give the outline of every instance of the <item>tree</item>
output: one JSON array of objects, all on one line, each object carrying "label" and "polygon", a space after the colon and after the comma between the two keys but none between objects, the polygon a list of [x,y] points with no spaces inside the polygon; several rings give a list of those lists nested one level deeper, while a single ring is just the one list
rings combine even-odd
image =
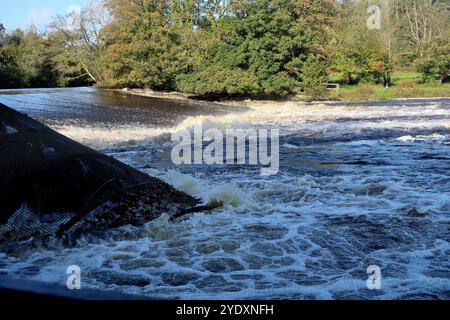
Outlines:
[{"label": "tree", "polygon": [[427,0],[403,0],[402,7],[407,23],[408,30],[407,37],[411,45],[419,48],[430,43],[436,29],[436,22],[435,18],[437,15],[438,6],[436,5],[439,1]]},{"label": "tree", "polygon": [[[369,30],[367,26],[367,15],[366,13],[368,2],[360,2],[358,3],[346,3],[346,8],[338,24],[336,35],[334,40],[333,59],[332,65],[334,69],[344,75],[347,84],[356,84],[362,81],[371,81],[377,83],[382,83],[386,87],[390,85],[393,65],[393,54],[392,45],[393,29],[390,17],[391,12],[387,11],[384,16],[384,29],[380,30]],[[388,10],[392,7],[385,7]]]},{"label": "tree", "polygon": [[[191,89],[193,93],[238,95],[251,93],[257,95],[283,95],[297,92],[301,86],[302,78],[302,66],[310,54],[320,55],[327,60],[326,47],[333,22],[333,17],[336,13],[336,7],[333,1],[291,0],[260,1],[244,1],[236,3],[226,16],[219,20],[214,22],[215,28],[211,28],[209,44],[202,57],[201,64],[195,66],[191,73],[177,77],[177,86],[180,90]],[[214,75],[217,70],[220,75],[219,79],[213,76],[204,79],[205,75]],[[239,81],[232,81],[239,74]],[[220,79],[222,86],[215,83]]]},{"label": "tree", "polygon": [[441,84],[450,80],[450,43],[448,40],[450,37],[450,33],[434,38],[427,49],[424,53],[424,58],[419,58],[416,62],[417,70],[421,73],[424,81],[428,81],[434,79],[439,80]]},{"label": "tree", "polygon": [[374,1],[332,0],[94,0],[79,12],[57,17],[50,26],[49,32],[40,34],[35,29],[7,31],[0,23],[0,87],[63,86],[94,84],[115,87],[139,87],[160,90],[175,90],[203,95],[236,96],[248,95],[265,97],[295,94],[302,91],[311,96],[319,96],[324,90],[330,65],[343,75],[345,83],[355,84],[361,81],[390,85],[392,70],[399,65],[415,66],[425,79],[436,79],[444,83],[448,79],[450,14],[449,1],[440,0],[394,0],[377,2],[382,6],[382,30],[368,30],[367,25],[367,7]]},{"label": "tree", "polygon": [[129,87],[145,87],[162,90],[175,89],[175,76],[189,69],[190,51],[195,48],[196,44],[193,28],[193,3],[188,1],[182,3],[184,9],[180,9],[180,1],[135,1],[109,0],[108,6],[114,18],[104,31],[108,34],[106,45],[106,50],[103,56],[105,84],[112,86]]},{"label": "tree", "polygon": [[16,60],[22,74],[22,86],[31,87],[41,87],[56,86],[57,82],[57,74],[52,56],[49,50],[49,43],[42,35],[38,34],[36,28],[31,27],[25,34],[18,48],[19,52]]},{"label": "tree", "polygon": [[[91,1],[89,5],[81,10],[81,12],[72,12],[64,16],[57,16],[55,20],[50,26],[52,32],[50,36],[54,42],[53,49],[55,56],[62,83],[67,83],[79,77],[89,77],[93,83],[102,82],[102,72],[101,57],[104,44],[104,38],[101,33],[101,31],[108,21],[109,15],[103,1]],[[82,73],[77,72],[75,78],[73,76],[76,69],[82,71]]]},{"label": "tree", "polygon": [[326,71],[327,63],[322,59],[316,56],[309,56],[303,65],[301,73],[302,81],[302,87],[304,92],[308,96],[315,99],[323,97],[326,89],[324,85],[327,81],[328,75]]},{"label": "tree", "polygon": [[9,44],[2,43],[0,46],[0,88],[6,88],[21,87],[21,71],[18,65],[16,60],[17,52],[17,48]]}]

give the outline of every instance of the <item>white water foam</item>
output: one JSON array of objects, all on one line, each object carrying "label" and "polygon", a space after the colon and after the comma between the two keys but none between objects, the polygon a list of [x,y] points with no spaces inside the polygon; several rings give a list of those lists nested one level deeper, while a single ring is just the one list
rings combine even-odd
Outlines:
[{"label": "white water foam", "polygon": [[[81,266],[83,286],[165,298],[198,299],[235,299],[280,298],[303,299],[379,299],[450,298],[449,236],[448,232],[450,208],[448,166],[448,147],[449,109],[441,106],[352,106],[306,105],[294,103],[268,104],[243,113],[224,116],[192,117],[172,128],[120,127],[110,129],[70,126],[60,127],[62,133],[114,154],[120,159],[166,181],[179,189],[199,198],[205,203],[222,202],[224,207],[209,213],[200,213],[173,223],[165,215],[141,228],[123,227],[117,232],[120,236],[98,243],[80,242],[79,247],[54,250],[42,249],[18,258],[0,254],[0,271],[9,275],[65,284],[67,266],[75,264]],[[170,148],[170,132],[191,127],[199,122],[208,127],[280,127],[287,140],[282,146],[280,175],[263,178],[251,168],[183,167],[157,168],[146,154],[140,155],[140,148],[165,152]],[[380,265],[382,272],[382,291],[369,291],[366,287],[366,268],[373,264]],[[301,143],[305,138],[317,138],[306,149]]]},{"label": "white water foam", "polygon": [[[301,132],[306,135],[323,134],[345,134],[368,129],[394,129],[398,128],[407,129],[429,129],[431,125],[436,128],[450,129],[450,122],[446,117],[449,113],[448,108],[442,108],[438,106],[414,107],[405,107],[397,109],[390,107],[357,107],[314,105],[305,105],[300,103],[286,102],[287,103],[266,104],[259,106],[251,106],[251,110],[243,113],[232,113],[227,115],[213,116],[201,116],[189,117],[177,126],[162,128],[151,128],[141,125],[120,125],[114,128],[102,127],[77,126],[71,125],[57,127],[58,131],[76,140],[87,144],[98,149],[103,149],[113,146],[122,146],[145,145],[154,141],[156,137],[163,137],[166,143],[171,138],[166,134],[186,129],[191,130],[196,125],[202,125],[205,130],[212,128],[222,129],[233,128],[278,127],[284,135]],[[338,122],[344,118],[346,122]],[[430,120],[426,117],[435,117]]]}]

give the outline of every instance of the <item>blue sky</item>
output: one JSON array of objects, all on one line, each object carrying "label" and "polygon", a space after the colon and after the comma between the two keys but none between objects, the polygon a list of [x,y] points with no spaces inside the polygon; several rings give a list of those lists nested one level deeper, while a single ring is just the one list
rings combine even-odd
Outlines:
[{"label": "blue sky", "polygon": [[58,14],[65,14],[70,6],[75,6],[82,7],[88,3],[88,0],[0,0],[0,22],[9,30],[20,27],[21,28],[27,28],[32,22],[37,26],[39,30],[43,30],[45,26],[49,23],[52,17]]}]

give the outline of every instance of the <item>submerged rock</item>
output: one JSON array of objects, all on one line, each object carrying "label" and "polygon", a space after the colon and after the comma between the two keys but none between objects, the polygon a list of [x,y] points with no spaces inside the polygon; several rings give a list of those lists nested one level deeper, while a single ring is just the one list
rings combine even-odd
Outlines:
[{"label": "submerged rock", "polygon": [[151,284],[151,280],[148,278],[142,276],[109,271],[104,271],[98,270],[100,271],[92,271],[87,274],[88,278],[94,279],[98,282],[100,282],[107,286],[122,286],[139,287],[143,287],[147,286]]},{"label": "submerged rock", "polygon": [[124,225],[141,225],[164,214],[179,216],[186,212],[200,211],[197,199],[175,189],[159,179],[149,176],[110,157],[87,147],[62,135],[25,115],[0,104],[0,240],[26,240],[30,238],[43,238],[51,236],[76,238],[83,234],[100,233],[112,228]]}]

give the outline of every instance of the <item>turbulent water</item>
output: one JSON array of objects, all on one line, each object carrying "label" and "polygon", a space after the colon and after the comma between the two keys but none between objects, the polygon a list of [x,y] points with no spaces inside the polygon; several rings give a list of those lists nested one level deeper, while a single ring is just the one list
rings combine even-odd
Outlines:
[{"label": "turbulent water", "polygon": [[[12,255],[0,254],[0,274],[64,284],[67,276],[65,272],[68,265],[79,265],[82,272],[82,286],[161,298],[202,299],[270,299],[450,299],[450,99],[409,100],[365,103],[329,103],[325,104],[267,103],[242,109],[185,106],[172,109],[161,101],[113,96],[90,89],[73,89],[66,91],[0,92],[0,101],[38,118],[64,134],[105,152],[149,174],[159,177],[180,189],[200,198],[206,203],[221,201],[226,206],[210,213],[200,214],[172,223],[164,216],[140,228],[123,227],[110,239],[98,241],[81,241],[75,249],[56,246]],[[280,173],[275,176],[261,176],[258,166],[174,166],[169,158],[173,146],[169,133],[200,123],[209,128],[280,128]],[[381,290],[368,290],[366,268],[375,264],[381,268],[382,282]]]}]

